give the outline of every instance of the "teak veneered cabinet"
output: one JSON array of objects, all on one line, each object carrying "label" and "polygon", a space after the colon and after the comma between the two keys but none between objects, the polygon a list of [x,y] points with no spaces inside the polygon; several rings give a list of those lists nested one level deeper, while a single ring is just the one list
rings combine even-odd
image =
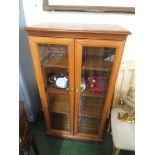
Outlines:
[{"label": "teak veneered cabinet", "polygon": [[[122,56],[126,38],[131,33],[120,26],[106,25],[75,25],[43,24],[25,28],[29,36],[29,40],[36,76],[44,114],[48,134],[75,139],[93,141],[102,141],[102,136],[104,129],[108,111],[109,111],[115,84]],[[50,78],[56,80],[51,82]]]}]

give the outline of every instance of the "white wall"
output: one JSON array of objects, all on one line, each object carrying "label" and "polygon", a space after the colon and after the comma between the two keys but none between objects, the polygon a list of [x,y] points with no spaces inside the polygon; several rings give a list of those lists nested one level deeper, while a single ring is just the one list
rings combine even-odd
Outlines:
[{"label": "white wall", "polygon": [[122,26],[129,30],[132,34],[133,35],[128,36],[125,48],[123,57],[123,61],[130,60],[135,60],[135,39],[134,35],[136,27],[135,26],[135,15],[129,14],[124,14],[96,13],[76,12],[58,12],[54,11],[46,12],[48,11],[43,11],[42,6],[42,1],[44,0],[23,0],[23,4],[27,26],[43,22],[54,22],[65,23],[63,22],[70,23],[84,23],[103,24],[117,24]]},{"label": "white wall", "polygon": [[19,80],[19,95],[20,100],[23,100],[25,104],[24,105],[25,110],[29,121],[34,121],[41,108],[40,99],[38,90],[35,76],[33,66],[32,59],[29,46],[28,39],[24,30],[24,28],[26,25],[26,23],[24,15],[22,1],[19,1],[19,13],[20,11],[19,18],[19,75],[20,73]]}]

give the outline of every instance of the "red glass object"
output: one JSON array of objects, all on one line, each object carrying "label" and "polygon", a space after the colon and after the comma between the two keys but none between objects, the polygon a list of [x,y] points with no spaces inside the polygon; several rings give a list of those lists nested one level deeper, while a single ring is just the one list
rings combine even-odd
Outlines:
[{"label": "red glass object", "polygon": [[107,78],[105,77],[88,77],[88,79],[87,80],[90,87],[91,92],[94,93],[99,93],[106,92],[107,88]]}]

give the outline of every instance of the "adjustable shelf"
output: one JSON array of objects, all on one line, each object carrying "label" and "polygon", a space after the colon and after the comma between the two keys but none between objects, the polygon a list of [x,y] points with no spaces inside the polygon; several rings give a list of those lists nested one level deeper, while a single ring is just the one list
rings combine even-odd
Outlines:
[{"label": "adjustable shelf", "polygon": [[86,57],[86,61],[85,59],[83,63],[85,65],[81,67],[83,68],[81,69],[85,70],[89,70],[104,71],[111,71],[112,65],[113,63],[109,61],[102,61],[101,62],[100,57],[98,57],[94,56],[96,57],[90,56],[87,58]]},{"label": "adjustable shelf", "polygon": [[52,58],[54,59],[48,59],[41,65],[46,68],[52,67],[55,68],[67,68],[69,67],[65,64],[67,64],[67,60],[63,58],[54,58],[56,59]]},{"label": "adjustable shelf", "polygon": [[51,86],[50,85],[47,89],[48,94],[49,93],[53,93],[64,94],[69,94],[69,93],[68,89],[63,89],[55,88]]},{"label": "adjustable shelf", "polygon": [[91,92],[90,88],[88,87],[82,92],[81,93],[82,96],[91,97],[100,97],[101,98],[106,96],[106,94],[104,93],[95,93]]}]

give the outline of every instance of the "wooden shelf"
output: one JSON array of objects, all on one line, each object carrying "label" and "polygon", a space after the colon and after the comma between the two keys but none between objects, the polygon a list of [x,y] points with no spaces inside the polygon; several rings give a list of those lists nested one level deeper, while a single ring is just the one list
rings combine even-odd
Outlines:
[{"label": "wooden shelf", "polygon": [[59,68],[67,68],[68,66],[68,64],[67,59],[66,59],[63,57],[59,58],[53,59],[55,58],[51,59],[47,59],[42,65],[46,68],[52,67]]},{"label": "wooden shelf", "polygon": [[47,89],[48,94],[49,93],[53,93],[64,94],[69,94],[69,93],[68,89],[63,89],[55,88],[51,86],[50,85]]},{"label": "wooden shelf", "polygon": [[100,57],[96,57],[90,56],[85,60],[87,61],[82,63],[85,65],[81,68],[85,70],[89,70],[104,71],[111,71],[113,63],[114,62],[105,61],[101,60],[103,61],[100,61]]},{"label": "wooden shelf", "polygon": [[50,102],[49,109],[51,112],[61,113],[68,114],[69,112],[69,99],[68,95],[64,95],[58,94],[60,95],[54,95],[54,96]]},{"label": "wooden shelf", "polygon": [[83,96],[94,97],[105,97],[105,93],[92,93],[90,89],[89,88],[88,86],[83,92],[81,92],[82,97]]},{"label": "wooden shelf", "polygon": [[96,118],[100,117],[100,116],[102,112],[103,102],[104,102],[102,98],[97,98],[99,99],[93,98],[86,98],[84,103],[81,103],[80,106],[80,110],[81,108],[80,112],[80,116],[94,117],[98,117]]}]

